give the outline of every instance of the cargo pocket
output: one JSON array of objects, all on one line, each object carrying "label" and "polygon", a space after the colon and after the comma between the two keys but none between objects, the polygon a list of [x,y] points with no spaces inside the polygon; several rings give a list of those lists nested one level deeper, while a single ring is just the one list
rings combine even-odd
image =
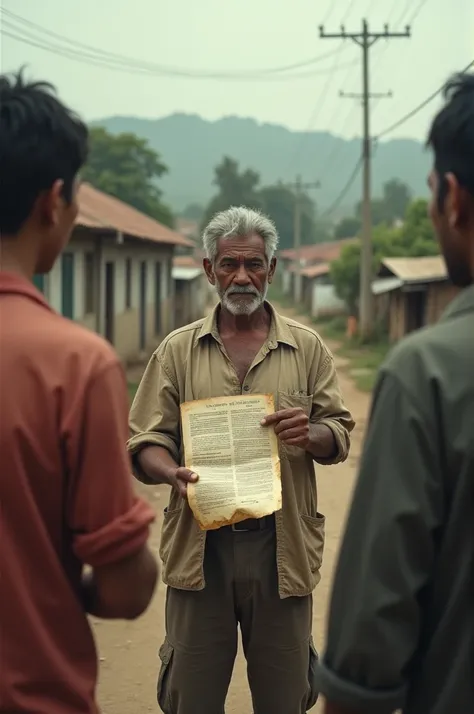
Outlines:
[{"label": "cargo pocket", "polygon": [[159,656],[161,663],[157,684],[157,698],[158,704],[164,714],[173,714],[171,704],[171,698],[169,688],[170,669],[171,669],[173,654],[173,647],[165,636],[165,640],[159,651]]},{"label": "cargo pocket", "polygon": [[166,565],[171,548],[175,533],[180,517],[181,517],[182,507],[171,510],[165,507],[163,518],[160,543],[159,554],[161,561]]},{"label": "cargo pocket", "polygon": [[313,707],[314,707],[318,700],[319,692],[317,686],[317,669],[319,661],[319,656],[314,644],[313,638],[311,636],[309,644],[310,649],[309,666],[308,678],[309,686],[308,700],[306,706],[308,712]]},{"label": "cargo pocket", "polygon": [[313,575],[319,572],[322,562],[325,538],[325,516],[317,512],[315,517],[304,514],[300,515],[304,543],[310,570]]}]

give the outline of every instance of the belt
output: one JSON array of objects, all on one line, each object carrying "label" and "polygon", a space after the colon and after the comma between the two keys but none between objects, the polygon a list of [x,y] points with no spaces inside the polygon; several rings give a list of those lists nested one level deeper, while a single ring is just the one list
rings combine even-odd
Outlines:
[{"label": "belt", "polygon": [[238,523],[233,524],[229,526],[224,526],[222,530],[229,530],[233,532],[252,532],[273,529],[275,528],[275,519],[274,514],[270,516],[266,516],[258,519],[247,519]]}]

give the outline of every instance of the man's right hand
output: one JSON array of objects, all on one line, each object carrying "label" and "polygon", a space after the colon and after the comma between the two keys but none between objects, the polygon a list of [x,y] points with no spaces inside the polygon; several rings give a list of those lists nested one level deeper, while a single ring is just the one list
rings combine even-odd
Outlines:
[{"label": "man's right hand", "polygon": [[145,473],[152,483],[163,483],[168,484],[174,488],[182,497],[187,498],[187,487],[189,483],[197,482],[198,476],[188,468],[179,466],[175,462],[167,450],[160,446],[150,445],[142,449],[138,455],[138,462]]},{"label": "man's right hand", "polygon": [[175,469],[174,473],[170,473],[169,478],[169,483],[183,498],[187,498],[187,488],[189,483],[194,483],[198,481],[198,475],[186,467],[179,467]]}]

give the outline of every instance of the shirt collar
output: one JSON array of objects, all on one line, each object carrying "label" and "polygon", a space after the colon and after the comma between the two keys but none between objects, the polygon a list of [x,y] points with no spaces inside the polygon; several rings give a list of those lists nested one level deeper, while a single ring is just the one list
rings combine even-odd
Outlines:
[{"label": "shirt collar", "polygon": [[24,296],[38,303],[43,307],[49,310],[52,310],[42,293],[26,278],[16,273],[0,271],[0,294],[15,294]]},{"label": "shirt collar", "polygon": [[[265,301],[265,306],[270,314],[271,318],[270,328],[268,338],[268,346],[272,349],[276,348],[280,342],[288,345],[295,349],[299,349],[288,325],[282,316],[278,314],[271,304]],[[217,342],[221,342],[218,330],[217,322],[217,318],[220,307],[220,303],[218,303],[205,319],[197,336],[195,345],[204,337],[211,335]]]},{"label": "shirt collar", "polygon": [[470,286],[462,290],[452,301],[448,306],[442,315],[441,320],[443,322],[448,321],[464,313],[474,312],[474,284],[471,284]]}]

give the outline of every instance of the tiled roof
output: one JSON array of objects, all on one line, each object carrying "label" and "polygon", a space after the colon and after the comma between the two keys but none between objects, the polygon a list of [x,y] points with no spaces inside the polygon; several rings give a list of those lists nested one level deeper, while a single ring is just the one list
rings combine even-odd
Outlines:
[{"label": "tiled roof", "polygon": [[173,259],[173,267],[182,267],[195,268],[197,267],[202,268],[201,263],[192,255],[176,255]]},{"label": "tiled roof", "polygon": [[308,278],[313,278],[328,274],[330,271],[330,265],[327,263],[320,263],[308,266],[300,270],[301,275]]},{"label": "tiled roof", "polygon": [[91,228],[108,228],[136,238],[151,241],[158,243],[193,247],[194,243],[179,233],[163,225],[122,201],[103,192],[84,182],[79,188],[79,213],[75,224]]},{"label": "tiled roof", "polygon": [[[298,251],[298,258],[306,263],[323,262],[329,262],[338,258],[342,249],[345,245],[357,242],[358,238],[350,238],[337,241],[332,241],[316,244],[302,246]],[[289,249],[278,252],[279,258],[286,260],[295,260],[297,256],[295,249]]]}]

